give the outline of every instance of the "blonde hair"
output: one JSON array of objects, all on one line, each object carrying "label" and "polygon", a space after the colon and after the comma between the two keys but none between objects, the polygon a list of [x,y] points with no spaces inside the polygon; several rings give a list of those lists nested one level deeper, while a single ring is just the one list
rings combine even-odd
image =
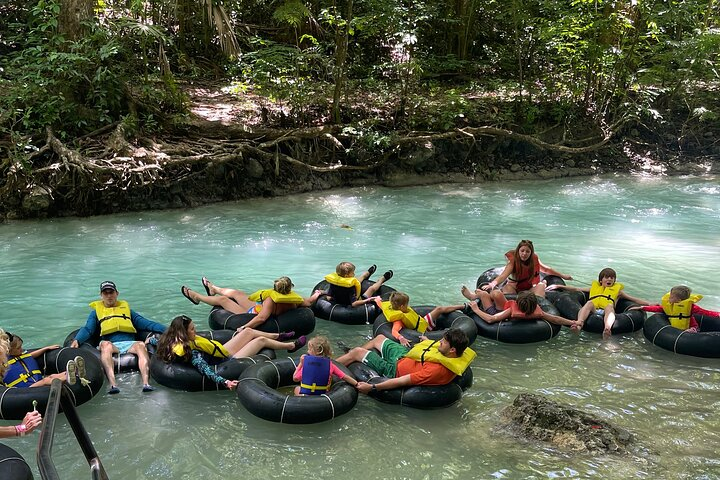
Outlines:
[{"label": "blonde hair", "polygon": [[408,306],[409,302],[409,297],[406,293],[396,291],[390,294],[389,300],[392,308],[396,310],[400,309],[400,307],[404,306]]},{"label": "blonde hair", "polygon": [[284,276],[279,278],[274,281],[274,290],[279,293],[285,295],[290,293],[292,289],[293,285],[291,280],[288,276]]},{"label": "blonde hair", "polygon": [[7,357],[9,352],[10,346],[9,338],[5,331],[0,328],[0,379],[4,376],[7,366],[6,367]]},{"label": "blonde hair", "polygon": [[332,351],[328,337],[322,336],[315,336],[308,341],[308,352],[316,352],[312,355],[327,357],[332,357]]},{"label": "blonde hair", "polygon": [[671,288],[670,294],[676,297],[679,301],[685,300],[689,298],[691,294],[691,289],[684,285],[679,285]]},{"label": "blonde hair", "polygon": [[355,265],[350,262],[340,262],[336,267],[336,274],[342,277],[353,277],[356,269]]}]

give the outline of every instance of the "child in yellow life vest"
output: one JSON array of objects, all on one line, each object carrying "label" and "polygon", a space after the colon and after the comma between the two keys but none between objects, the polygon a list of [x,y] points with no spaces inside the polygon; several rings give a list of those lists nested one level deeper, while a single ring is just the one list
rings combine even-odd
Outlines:
[{"label": "child in yellow life vest", "polygon": [[673,327],[692,333],[698,332],[699,324],[693,315],[702,315],[712,317],[720,317],[720,312],[705,310],[695,304],[704,296],[697,294],[692,294],[691,289],[683,285],[679,285],[674,287],[662,297],[660,305],[648,305],[640,307],[631,307],[634,309],[641,309],[648,312],[665,313]]},{"label": "child in yellow life vest", "polygon": [[50,350],[59,349],[60,345],[51,345],[29,352],[23,350],[23,339],[17,335],[7,332],[9,344],[4,374],[0,383],[9,388],[18,388],[37,387],[50,385],[55,378],[75,385],[78,374],[85,383],[85,360],[79,356],[67,362],[65,372],[44,376],[40,369],[37,359]]},{"label": "child in yellow life vest", "polygon": [[353,378],[347,375],[331,361],[332,351],[328,338],[324,336],[316,336],[308,341],[308,354],[302,355],[293,375],[293,381],[301,383],[294,390],[295,395],[319,395],[326,394],[330,388],[333,375],[353,386],[357,386],[357,381]]},{"label": "child in yellow life vest", "polygon": [[617,275],[615,270],[611,268],[604,268],[599,273],[597,281],[593,281],[590,288],[582,288],[566,285],[555,285],[548,288],[575,291],[579,291],[587,293],[589,299],[578,313],[577,324],[572,330],[582,330],[585,321],[591,314],[595,313],[603,317],[604,321],[603,337],[606,338],[611,335],[611,330],[615,322],[615,307],[619,299],[625,299],[641,305],[649,305],[647,301],[631,296],[624,291],[624,285],[616,281]]},{"label": "child in yellow life vest", "polygon": [[378,267],[374,264],[365,272],[357,278],[355,276],[356,269],[355,265],[350,262],[340,262],[336,267],[335,273],[326,275],[325,280],[329,283],[329,287],[326,293],[332,302],[341,305],[348,305],[355,307],[376,301],[374,296],[381,286],[393,276],[392,269],[386,272],[363,293],[361,289],[362,282],[369,279],[375,272]]},{"label": "child in yellow life vest", "polygon": [[450,313],[456,310],[461,310],[465,308],[465,304],[446,306],[438,306],[434,308],[427,315],[421,316],[414,311],[409,305],[409,296],[402,292],[393,292],[390,296],[388,301],[375,300],[377,304],[384,313],[386,318],[389,322],[393,322],[392,333],[393,337],[402,345],[406,347],[410,347],[410,341],[399,332],[403,327],[415,330],[422,334],[427,331],[432,331],[435,327],[435,323],[438,317],[444,314]]}]

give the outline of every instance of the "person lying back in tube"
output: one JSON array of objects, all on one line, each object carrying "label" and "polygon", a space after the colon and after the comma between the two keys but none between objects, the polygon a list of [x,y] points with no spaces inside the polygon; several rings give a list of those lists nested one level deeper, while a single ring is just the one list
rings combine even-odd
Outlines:
[{"label": "person lying back in tube", "polygon": [[249,295],[241,290],[220,287],[209,281],[206,277],[202,277],[202,283],[208,295],[203,295],[183,285],[180,293],[197,306],[200,302],[222,308],[234,314],[257,314],[254,318],[247,323],[243,328],[254,328],[259,326],[272,316],[278,316],[300,306],[307,307],[311,306],[324,291],[318,290],[310,297],[304,298],[291,289],[294,285],[289,277],[284,276],[275,280],[272,289],[259,290]]},{"label": "person lying back in tube", "polygon": [[[361,347],[354,348],[336,360],[346,366],[354,362],[364,363],[388,379],[381,382],[372,384],[360,381],[356,387],[361,393],[407,387],[415,385],[445,385],[453,381],[456,376],[462,375],[476,357],[476,353],[468,347],[469,339],[464,331],[454,328],[449,328],[441,340],[431,340],[421,337],[421,342],[411,348],[399,344],[380,334]],[[372,350],[378,350],[379,354]]]}]

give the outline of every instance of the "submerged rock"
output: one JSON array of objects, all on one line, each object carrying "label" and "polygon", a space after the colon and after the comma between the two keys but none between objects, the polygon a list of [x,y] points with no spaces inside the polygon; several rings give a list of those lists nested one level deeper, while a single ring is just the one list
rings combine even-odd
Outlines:
[{"label": "submerged rock", "polygon": [[502,415],[507,422],[507,427],[514,433],[526,438],[548,442],[561,449],[581,453],[601,454],[612,453],[625,454],[634,441],[633,433],[570,406],[559,404],[539,395],[529,394],[519,394],[512,405],[503,410]]}]

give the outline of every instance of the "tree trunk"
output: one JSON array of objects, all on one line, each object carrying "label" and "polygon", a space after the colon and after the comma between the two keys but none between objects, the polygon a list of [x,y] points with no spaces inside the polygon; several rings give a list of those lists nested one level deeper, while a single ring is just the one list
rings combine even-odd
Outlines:
[{"label": "tree trunk", "polygon": [[348,49],[349,33],[353,10],[353,0],[348,0],[344,24],[342,27],[338,27],[336,38],[336,52],[335,75],[335,82],[333,96],[332,114],[333,122],[337,124],[341,123],[340,106],[340,98],[342,94],[342,90],[345,76],[345,67]]},{"label": "tree trunk", "polygon": [[61,0],[61,6],[58,18],[58,33],[63,36],[66,40],[75,41],[81,39],[84,35],[84,30],[83,23],[91,20],[94,16],[93,10],[97,3],[97,0]]}]

